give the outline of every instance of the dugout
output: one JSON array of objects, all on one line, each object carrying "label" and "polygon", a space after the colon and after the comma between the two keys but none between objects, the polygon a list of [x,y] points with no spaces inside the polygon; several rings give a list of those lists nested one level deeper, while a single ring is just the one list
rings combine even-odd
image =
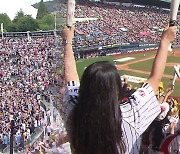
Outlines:
[{"label": "dugout", "polygon": [[96,56],[103,56],[115,54],[122,54],[134,52],[146,51],[147,50],[156,49],[158,46],[158,44],[148,43],[141,43],[135,42],[137,43],[127,43],[119,45],[115,45],[101,46],[92,47],[86,48],[82,48],[80,49],[75,47],[73,48],[74,50],[75,56],[77,59],[82,58],[87,54],[96,54]]}]

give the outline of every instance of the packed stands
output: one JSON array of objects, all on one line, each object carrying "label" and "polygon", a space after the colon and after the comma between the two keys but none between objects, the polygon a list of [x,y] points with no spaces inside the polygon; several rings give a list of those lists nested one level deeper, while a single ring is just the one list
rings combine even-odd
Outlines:
[{"label": "packed stands", "polygon": [[[76,7],[75,18],[97,18],[97,20],[85,21],[76,23],[76,46],[80,47],[91,46],[102,46],[112,44],[126,43],[137,42],[141,42],[156,43],[160,41],[160,35],[162,32],[162,30],[169,20],[169,11],[165,10],[161,8],[135,5],[133,4],[125,5],[121,3],[116,4],[102,3],[92,3],[88,2],[85,4],[77,4]],[[59,11],[62,17],[66,17],[66,12],[67,6],[61,3],[57,3],[56,10]],[[177,39],[173,44],[178,44],[180,39]],[[177,18],[178,23],[179,25],[179,21]]]},{"label": "packed stands", "polygon": [[[31,141],[31,136],[35,131],[36,128],[50,127],[49,124],[44,125],[45,119],[47,112],[40,105],[43,97],[48,102],[55,103],[57,108],[57,101],[62,101],[62,97],[58,97],[58,93],[63,94],[63,89],[64,79],[62,74],[57,72],[57,68],[60,68],[62,64],[61,53],[61,45],[52,37],[45,38],[34,38],[30,41],[25,38],[13,38],[2,40],[0,42],[0,139],[1,151],[9,145],[11,123],[11,119],[15,119],[15,144],[24,148],[25,144]],[[82,22],[77,22],[76,27],[75,46],[81,47],[104,46],[111,44],[115,44],[135,42],[140,42],[157,43],[160,39],[161,29],[165,26],[168,21],[168,12],[158,8],[148,7],[139,7],[132,4],[128,6],[102,3],[86,3],[85,5],[77,4],[75,16],[79,18],[97,18],[97,20],[86,21]],[[44,151],[43,146],[46,150],[51,148],[56,145],[56,139],[53,135],[58,135],[59,133],[52,129],[51,135],[43,139],[36,142],[35,145],[40,146],[41,150]],[[64,18],[66,16],[66,10],[67,8],[65,4],[59,3],[54,9],[58,10]],[[84,58],[94,57],[98,56],[96,52],[89,54],[85,54]],[[31,146],[29,151],[40,150]],[[178,44],[180,39],[177,39],[173,44]]]},{"label": "packed stands", "polygon": [[[45,120],[46,112],[46,108],[42,108],[40,105],[43,97],[48,102],[58,102],[56,96],[62,86],[64,81],[61,72],[57,73],[57,68],[60,68],[62,62],[59,43],[56,43],[55,38],[51,37],[45,38],[34,38],[30,41],[26,38],[15,38],[5,39],[0,41],[0,142],[2,151],[9,145],[10,137],[10,132],[14,127],[15,141],[15,145],[19,146],[24,148],[25,144],[31,141],[31,135],[35,132],[36,128],[42,128]],[[13,119],[15,123],[13,127],[11,122]]]}]

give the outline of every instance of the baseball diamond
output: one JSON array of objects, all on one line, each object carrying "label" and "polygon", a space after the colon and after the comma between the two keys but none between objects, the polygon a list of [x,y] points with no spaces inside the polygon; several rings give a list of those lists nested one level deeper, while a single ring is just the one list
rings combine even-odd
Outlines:
[{"label": "baseball diamond", "polygon": [[[79,76],[81,77],[85,67],[86,67],[90,64],[96,61],[101,61],[106,60],[111,61],[111,62],[116,64],[117,68],[121,71],[119,71],[121,75],[130,75],[145,78],[147,78],[150,72],[151,66],[152,66],[152,62],[154,58],[156,50],[148,50],[150,51],[137,52],[122,54],[118,54],[110,56],[101,57],[97,57],[93,58],[85,59],[77,61],[77,65],[78,71]],[[175,51],[175,55],[171,52],[169,52],[169,53],[166,66],[165,73],[164,73],[162,81],[164,85],[164,87],[167,87],[170,83],[172,81],[173,75],[173,66],[176,64],[180,64],[180,48],[176,48]],[[180,85],[180,79],[177,79],[175,84],[175,88],[173,94],[172,92],[172,96],[176,97],[180,97],[180,91],[179,93]],[[118,61],[114,62],[114,60],[127,58],[125,57],[129,57],[133,58],[127,61],[119,62]],[[138,87],[140,85],[136,83],[131,83],[134,87]]]}]

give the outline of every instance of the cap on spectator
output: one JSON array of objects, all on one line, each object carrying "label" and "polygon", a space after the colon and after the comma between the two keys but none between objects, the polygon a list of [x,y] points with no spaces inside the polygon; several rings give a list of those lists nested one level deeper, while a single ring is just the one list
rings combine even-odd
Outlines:
[{"label": "cap on spectator", "polygon": [[179,105],[177,104],[179,104],[177,100],[174,100],[174,105],[177,106]]},{"label": "cap on spectator", "polygon": [[128,100],[127,96],[126,98],[125,96],[122,100],[123,102],[127,102]]},{"label": "cap on spectator", "polygon": [[177,136],[176,135],[170,143],[168,147],[168,152],[170,153],[174,153],[177,154],[175,153],[179,154],[180,152],[180,135]]},{"label": "cap on spectator", "polygon": [[166,116],[170,108],[168,103],[164,102],[165,103],[160,104],[161,109],[161,113],[158,115],[156,119],[159,120],[163,120]]},{"label": "cap on spectator", "polygon": [[163,88],[162,89],[164,88],[163,83],[164,82],[160,82],[159,84],[159,88]]},{"label": "cap on spectator", "polygon": [[142,80],[138,83],[141,85],[146,81],[144,80]]},{"label": "cap on spectator", "polygon": [[176,134],[174,135],[168,136],[163,143],[160,149],[160,152],[163,152],[165,154],[179,154],[180,152],[180,134]]}]

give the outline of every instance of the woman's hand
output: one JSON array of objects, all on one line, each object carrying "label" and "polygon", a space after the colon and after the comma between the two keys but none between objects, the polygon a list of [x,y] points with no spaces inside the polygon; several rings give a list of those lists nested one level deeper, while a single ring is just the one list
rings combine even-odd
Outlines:
[{"label": "woman's hand", "polygon": [[69,28],[66,26],[64,27],[63,32],[63,40],[72,41],[72,40],[74,37],[74,25]]},{"label": "woman's hand", "polygon": [[169,27],[169,24],[164,30],[162,36],[162,41],[167,41],[165,42],[169,43],[173,42],[176,37],[176,35],[177,27],[175,26]]}]

